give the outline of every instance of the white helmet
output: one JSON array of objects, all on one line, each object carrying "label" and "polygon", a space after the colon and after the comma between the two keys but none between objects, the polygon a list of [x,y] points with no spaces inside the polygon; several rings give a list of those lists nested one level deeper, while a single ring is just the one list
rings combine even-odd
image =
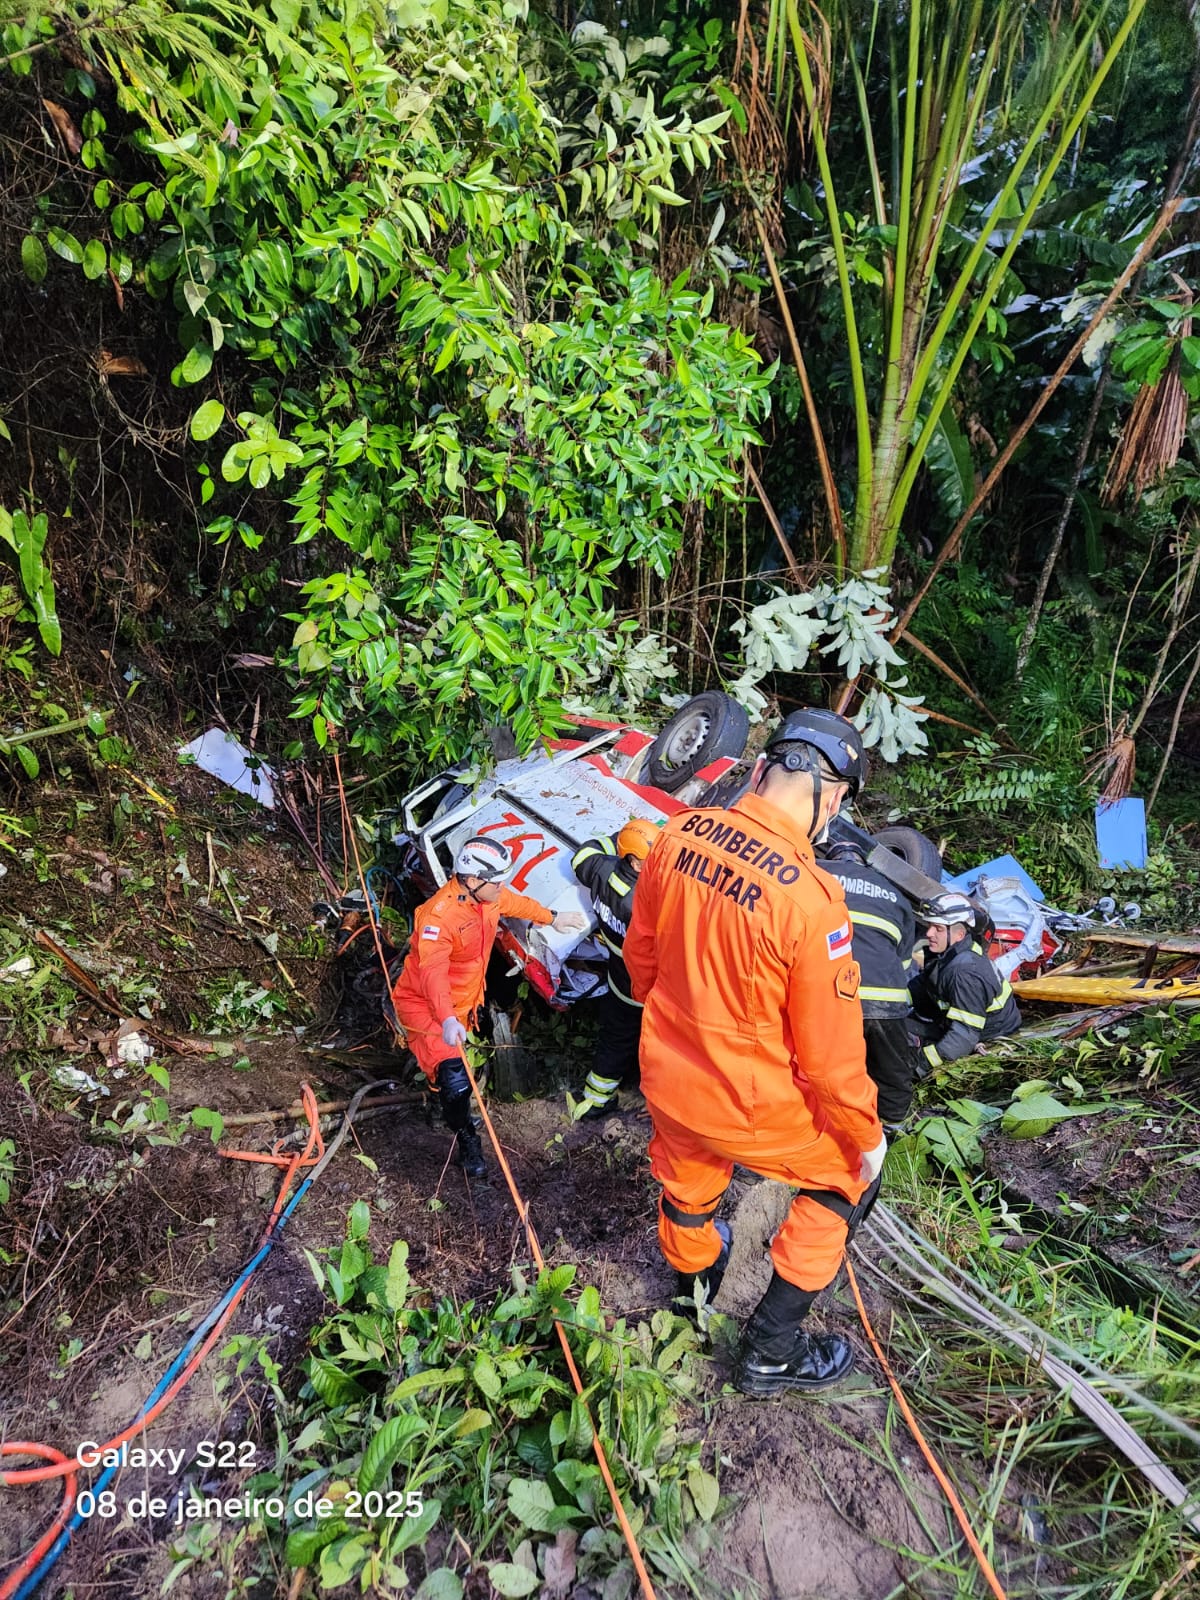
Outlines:
[{"label": "white helmet", "polygon": [[967,895],[950,890],[923,904],[917,914],[917,920],[924,926],[938,925],[948,927],[957,925],[970,926],[975,923],[976,909]]},{"label": "white helmet", "polygon": [[514,864],[512,854],[505,845],[496,840],[481,836],[475,836],[468,839],[460,848],[455,859],[455,873],[461,877],[477,877],[487,882],[503,882],[509,875]]}]

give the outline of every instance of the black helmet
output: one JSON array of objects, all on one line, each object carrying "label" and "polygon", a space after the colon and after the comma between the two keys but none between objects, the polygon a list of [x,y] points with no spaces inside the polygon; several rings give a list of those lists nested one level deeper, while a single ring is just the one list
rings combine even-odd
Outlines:
[{"label": "black helmet", "polygon": [[822,708],[811,708],[793,712],[780,723],[764,748],[768,763],[781,765],[788,771],[802,771],[806,763],[794,753],[773,757],[772,752],[782,745],[801,743],[818,752],[825,765],[850,787],[852,799],[866,784],[868,773],[868,764],[861,736],[853,724],[837,713]]},{"label": "black helmet", "polygon": [[860,842],[847,839],[835,839],[825,845],[821,853],[826,860],[843,861],[861,865],[865,864],[867,859],[867,850]]}]

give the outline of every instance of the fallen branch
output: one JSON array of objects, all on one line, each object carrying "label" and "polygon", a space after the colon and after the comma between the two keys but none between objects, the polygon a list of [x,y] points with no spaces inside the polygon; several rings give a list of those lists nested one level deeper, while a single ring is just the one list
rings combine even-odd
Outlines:
[{"label": "fallen branch", "polygon": [[764,511],[787,561],[793,579],[799,584],[803,582],[801,571],[776,513],[769,499],[759,476],[747,457],[744,462],[746,472],[754,486]]},{"label": "fallen branch", "polygon": [[[101,990],[92,977],[43,929],[35,933],[35,943],[56,957],[62,964],[70,981],[92,1001],[117,1019],[123,1021],[129,1019],[129,1009],[109,991]],[[146,1019],[137,1017],[139,1029],[158,1042],[166,1051],[176,1054],[213,1054],[217,1048],[211,1041],[187,1039],[167,1033]]]},{"label": "fallen branch", "polygon": [[[306,1114],[303,1106],[298,1102],[284,1109],[232,1115],[223,1118],[223,1126],[227,1128],[253,1125],[257,1123],[302,1119]],[[395,1094],[361,1102],[363,1108],[422,1104],[424,1097],[423,1091],[413,1091],[406,1094]],[[345,1110],[350,1103],[349,1099],[317,1103],[316,1113],[321,1116]]]}]

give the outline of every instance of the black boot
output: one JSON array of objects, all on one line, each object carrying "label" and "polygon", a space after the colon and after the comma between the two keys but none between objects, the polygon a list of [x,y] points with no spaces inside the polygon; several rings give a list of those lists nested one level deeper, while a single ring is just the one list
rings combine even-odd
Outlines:
[{"label": "black boot", "polygon": [[799,1326],[816,1298],[816,1292],[799,1289],[776,1273],[745,1329],[734,1381],[744,1394],[763,1398],[789,1390],[812,1392],[832,1386],[848,1376],[854,1365],[854,1353],[848,1341],[841,1334],[818,1335],[805,1332]]},{"label": "black boot", "polygon": [[469,1080],[461,1062],[448,1060],[439,1065],[437,1077],[437,1090],[445,1124],[456,1136],[454,1159],[469,1177],[483,1177],[486,1173],[480,1138],[471,1114]]},{"label": "black boot", "polygon": [[697,1299],[697,1290],[701,1291],[699,1299],[710,1307],[718,1292],[728,1263],[732,1237],[730,1227],[725,1221],[718,1219],[713,1223],[721,1240],[720,1252],[715,1262],[709,1267],[696,1274],[678,1272],[675,1300],[687,1302],[683,1310],[694,1312]]},{"label": "black boot", "polygon": [[472,1127],[457,1131],[456,1138],[455,1161],[461,1166],[467,1176],[477,1178],[485,1176],[487,1171],[484,1159],[480,1137],[477,1131]]}]

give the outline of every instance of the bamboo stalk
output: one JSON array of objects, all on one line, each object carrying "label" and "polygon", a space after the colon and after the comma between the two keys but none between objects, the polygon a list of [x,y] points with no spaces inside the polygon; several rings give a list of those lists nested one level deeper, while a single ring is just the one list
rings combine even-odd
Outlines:
[{"label": "bamboo stalk", "polygon": [[[754,221],[789,341],[793,359],[801,385],[807,417],[812,435],[835,543],[839,574],[844,568],[846,552],[844,522],[824,435],[778,266],[757,208],[754,214]],[[761,499],[762,490],[756,479]],[[782,543],[782,535],[777,531]]]},{"label": "bamboo stalk", "polygon": [[857,477],[856,506],[870,503],[873,470],[870,414],[862,355],[840,214],[824,132],[816,101],[816,94],[808,58],[805,36],[799,22],[797,0],[787,0],[786,12],[788,25],[797,58],[797,65],[809,123],[809,128],[821,176],[843,310],[847,343],[847,353],[854,399],[857,454]]},{"label": "bamboo stalk", "polygon": [[1145,262],[1178,212],[1180,200],[1166,201],[1151,231],[1051,377],[1041,389],[1034,403],[997,458],[970,504],[960,516],[943,545],[924,581],[898,620],[890,635],[893,641],[904,632],[940,570],[955,552],[965,530],[990,495],[1001,475],[1100,324],[1111,310],[1130,281]]}]

